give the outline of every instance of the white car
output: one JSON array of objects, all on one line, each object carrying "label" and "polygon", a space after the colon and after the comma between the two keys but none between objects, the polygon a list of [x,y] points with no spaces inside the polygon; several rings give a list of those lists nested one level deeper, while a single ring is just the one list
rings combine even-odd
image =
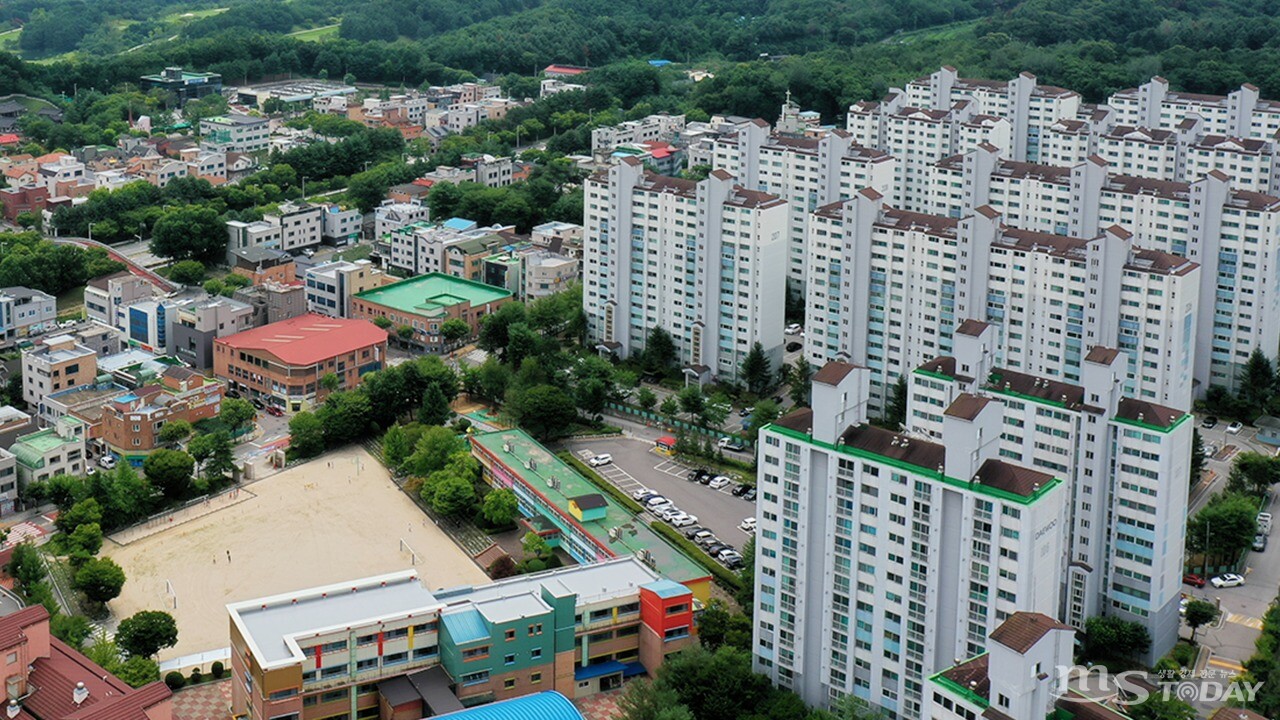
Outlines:
[{"label": "white car", "polygon": [[795,335],[801,332],[803,328],[800,324],[793,323],[786,326],[784,333],[787,335]]},{"label": "white car", "polygon": [[716,541],[716,536],[710,530],[705,530],[698,533],[692,538],[695,543],[701,546],[707,546]]},{"label": "white car", "polygon": [[651,498],[645,503],[647,508],[651,511],[655,512],[661,508],[672,505],[672,502],[664,497],[659,495]]},{"label": "white car", "polygon": [[1243,424],[1239,421],[1235,421],[1230,424],[1226,429],[1226,433],[1231,434],[1239,434],[1243,428]]},{"label": "white car", "polygon": [[611,455],[606,453],[593,456],[594,457],[589,458],[588,463],[591,467],[598,467],[610,464],[614,461]]},{"label": "white car", "polygon": [[754,516],[746,518],[740,523],[739,528],[745,532],[752,533],[756,530],[757,520]]},{"label": "white car", "polygon": [[681,513],[670,519],[670,523],[676,528],[690,526],[695,524],[699,521],[697,517],[686,513]]},{"label": "white car", "polygon": [[98,465],[103,468],[108,470],[113,469],[116,465],[116,460],[114,456],[110,455],[104,455],[98,459]]},{"label": "white car", "polygon": [[709,488],[716,490],[727,487],[732,481],[727,477],[722,475],[714,478],[709,484]]},{"label": "white car", "polygon": [[1227,588],[1240,586],[1244,584],[1245,580],[1243,576],[1233,573],[1227,573],[1213,577],[1210,581],[1211,585],[1216,588]]},{"label": "white car", "polygon": [[665,505],[653,512],[660,518],[667,521],[678,515],[685,514],[678,507],[673,504]]},{"label": "white car", "polygon": [[644,496],[648,495],[652,492],[646,488],[640,488],[632,493],[632,498],[638,501],[641,500]]}]

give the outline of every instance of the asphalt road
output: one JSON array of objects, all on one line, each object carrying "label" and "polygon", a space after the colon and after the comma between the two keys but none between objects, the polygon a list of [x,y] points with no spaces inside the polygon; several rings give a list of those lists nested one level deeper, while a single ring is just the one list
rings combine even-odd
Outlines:
[{"label": "asphalt road", "polygon": [[[612,465],[599,467],[596,471],[628,495],[642,487],[666,496],[681,509],[697,517],[697,524],[713,531],[721,541],[740,549],[750,536],[737,527],[744,518],[755,515],[755,505],[731,494],[732,485],[721,490],[712,490],[707,486],[686,480],[687,468],[653,451],[651,442],[625,437],[591,439],[566,442],[565,446],[582,459],[606,452],[614,457]],[[663,520],[651,518],[655,523]]]}]

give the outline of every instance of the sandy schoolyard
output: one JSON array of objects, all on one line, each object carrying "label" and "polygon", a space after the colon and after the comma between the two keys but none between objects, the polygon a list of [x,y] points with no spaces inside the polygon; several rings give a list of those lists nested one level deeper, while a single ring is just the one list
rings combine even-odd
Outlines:
[{"label": "sandy schoolyard", "polygon": [[363,449],[349,447],[244,487],[230,505],[122,545],[108,539],[101,554],[112,557],[125,571],[127,579],[121,596],[109,604],[116,621],[143,609],[163,609],[174,615],[179,629],[178,646],[160,652],[162,660],[229,646],[229,620],[224,606],[229,603],[415,567],[410,553],[400,550],[402,537],[418,556],[417,569],[430,589],[487,582],[487,576],[394,485],[383,466]]}]

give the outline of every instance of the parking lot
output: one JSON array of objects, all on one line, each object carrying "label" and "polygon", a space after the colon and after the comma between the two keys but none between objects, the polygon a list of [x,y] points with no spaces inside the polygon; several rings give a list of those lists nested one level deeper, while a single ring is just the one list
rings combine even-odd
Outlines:
[{"label": "parking lot", "polygon": [[[608,453],[614,462],[594,469],[602,476],[629,495],[643,488],[659,493],[686,512],[699,518],[696,524],[713,531],[720,540],[740,550],[750,536],[738,527],[745,518],[755,515],[755,504],[731,494],[737,482],[719,490],[686,479],[689,468],[655,451],[649,442],[625,437],[588,439],[568,442],[564,445],[585,462],[591,456]],[[664,522],[653,517],[653,522]]]}]

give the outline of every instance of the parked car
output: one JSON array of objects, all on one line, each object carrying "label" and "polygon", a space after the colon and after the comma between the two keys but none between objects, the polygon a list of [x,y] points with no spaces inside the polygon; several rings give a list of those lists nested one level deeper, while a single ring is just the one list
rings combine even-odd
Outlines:
[{"label": "parked car", "polygon": [[722,475],[716,477],[709,483],[709,487],[714,490],[718,490],[728,486],[731,482],[730,478]]},{"label": "parked car", "polygon": [[1183,583],[1198,588],[1202,588],[1207,584],[1204,578],[1195,574],[1185,574],[1182,580]]},{"label": "parked car", "polygon": [[1252,551],[1259,552],[1265,551],[1267,544],[1268,536],[1264,534],[1259,534],[1255,536],[1252,545]]},{"label": "parked car", "polygon": [[756,528],[757,521],[755,517],[747,517],[737,526],[744,531],[752,534]]},{"label": "parked car", "polygon": [[716,476],[712,473],[708,472],[707,474],[699,478],[698,482],[704,485],[709,485]]},{"label": "parked car", "polygon": [[754,502],[757,495],[757,491],[755,487],[752,487],[746,491],[742,496],[743,499],[749,501]]},{"label": "parked car", "polygon": [[1210,580],[1210,584],[1215,588],[1227,588],[1240,586],[1246,583],[1243,576],[1233,573],[1226,573],[1214,577]]},{"label": "parked car", "polygon": [[1207,443],[1203,449],[1203,453],[1205,458],[1211,458],[1217,453],[1218,449],[1217,445],[1214,443]]},{"label": "parked car", "polygon": [[254,408],[261,410],[265,409],[265,405],[260,399],[256,398],[252,398],[250,401]]},{"label": "parked car", "polygon": [[241,393],[233,389],[227,389],[224,393],[226,397],[237,399],[242,398]]},{"label": "parked car", "polygon": [[645,488],[640,488],[632,493],[632,498],[642,503],[647,497],[651,497],[657,494]]},{"label": "parked car", "polygon": [[718,541],[715,535],[710,531],[705,531],[695,536],[693,540],[697,544],[704,547]]},{"label": "parked car", "polygon": [[96,475],[97,469],[91,465],[86,468],[86,476],[89,477]]},{"label": "parked car", "polygon": [[671,520],[671,524],[675,527],[679,528],[682,527],[692,526],[699,520],[696,516],[685,514],[683,514]]},{"label": "parked car", "polygon": [[791,342],[786,344],[785,349],[786,352],[795,352],[801,350],[803,346],[800,342]]},{"label": "parked car", "polygon": [[738,570],[745,566],[742,557],[734,557],[724,563],[727,568],[731,570]]},{"label": "parked car", "polygon": [[739,417],[743,418],[751,416],[755,409],[751,407],[744,407],[739,410],[738,415]]},{"label": "parked car", "polygon": [[662,506],[654,511],[655,514],[662,519],[668,521],[677,515],[683,514],[683,511],[673,504],[667,504],[669,505]]},{"label": "parked car", "polygon": [[116,465],[116,459],[113,455],[107,454],[99,458],[97,462],[99,466],[107,470],[114,469]]},{"label": "parked car", "polygon": [[682,532],[686,538],[693,539],[698,533],[706,531],[709,532],[705,527],[698,525],[693,525],[693,526],[684,528]]},{"label": "parked car", "polygon": [[710,475],[710,471],[705,468],[700,468],[693,471],[687,476],[690,481],[699,482]]},{"label": "parked car", "polygon": [[672,504],[670,500],[660,495],[656,495],[647,499],[644,503],[647,508],[652,511],[655,511],[660,508]]},{"label": "parked car", "polygon": [[1202,424],[1202,428],[1207,429],[1211,429],[1217,426],[1218,422],[1218,418],[1215,416],[1208,416],[1203,419]]},{"label": "parked car", "polygon": [[722,561],[726,561],[732,557],[742,558],[741,554],[735,549],[731,547],[727,547],[719,552],[716,557]]},{"label": "parked car", "polygon": [[1269,535],[1273,526],[1273,518],[1271,513],[1267,512],[1261,512],[1256,517],[1256,522],[1259,532],[1263,534]]},{"label": "parked car", "polygon": [[718,448],[736,451],[741,451],[745,449],[745,446],[740,439],[729,437],[722,437],[718,442]]},{"label": "parked car", "polygon": [[610,464],[614,461],[610,454],[605,453],[593,456],[594,457],[589,458],[588,463],[591,467],[598,467]]},{"label": "parked car", "polygon": [[1240,433],[1243,428],[1243,424],[1239,421],[1234,421],[1226,428],[1226,433],[1231,434],[1236,434]]},{"label": "parked car", "polygon": [[752,486],[744,484],[740,484],[731,491],[733,495],[741,497],[749,490],[750,490]]},{"label": "parked car", "polygon": [[277,417],[284,416],[284,410],[278,406],[274,405],[268,405],[265,410],[268,414]]},{"label": "parked car", "polygon": [[721,542],[716,542],[707,546],[705,550],[709,556],[716,557],[722,551],[726,549],[730,549],[730,546]]},{"label": "parked car", "polygon": [[787,335],[795,335],[800,333],[803,328],[801,324],[795,323],[787,325],[783,332]]}]

